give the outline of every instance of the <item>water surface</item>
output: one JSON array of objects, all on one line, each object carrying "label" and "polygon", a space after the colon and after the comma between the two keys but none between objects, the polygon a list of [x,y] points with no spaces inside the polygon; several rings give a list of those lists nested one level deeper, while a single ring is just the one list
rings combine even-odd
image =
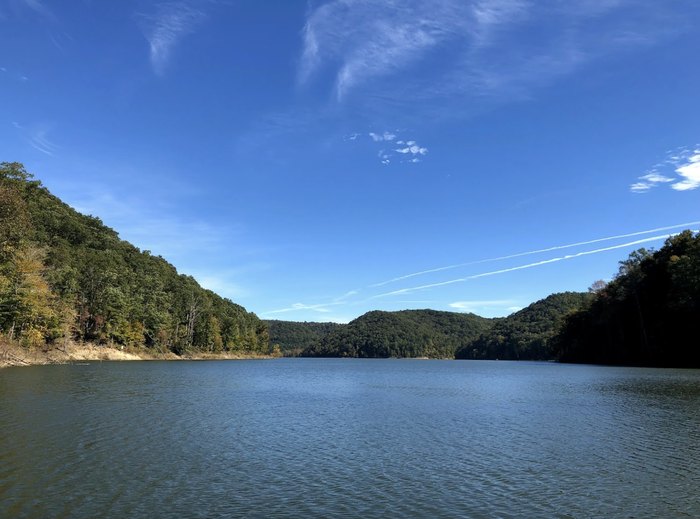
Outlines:
[{"label": "water surface", "polygon": [[562,517],[700,517],[700,371],[623,368],[532,363],[462,361],[282,359],[270,361],[144,362],[11,368],[0,371],[0,517]]}]

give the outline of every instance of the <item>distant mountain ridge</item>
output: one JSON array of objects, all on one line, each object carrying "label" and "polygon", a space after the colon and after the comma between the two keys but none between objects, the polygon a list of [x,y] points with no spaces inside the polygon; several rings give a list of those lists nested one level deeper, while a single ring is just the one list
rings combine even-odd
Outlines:
[{"label": "distant mountain ridge", "polygon": [[486,318],[471,314],[430,310],[408,310],[393,312],[371,311],[317,340],[301,352],[302,356],[355,357],[382,358],[389,357],[536,360],[554,360],[558,353],[553,350],[552,341],[567,316],[584,307],[594,297],[588,293],[567,292],[551,295],[505,318]]},{"label": "distant mountain ridge", "polygon": [[478,336],[492,325],[492,320],[475,315],[431,310],[405,310],[396,312],[372,311],[365,314],[329,334],[302,352],[303,356],[357,357],[370,358],[407,357],[453,358],[456,350]]}]

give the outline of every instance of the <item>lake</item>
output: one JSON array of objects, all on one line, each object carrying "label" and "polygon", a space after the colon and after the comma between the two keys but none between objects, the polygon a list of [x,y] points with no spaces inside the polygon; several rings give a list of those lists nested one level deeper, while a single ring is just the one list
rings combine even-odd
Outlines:
[{"label": "lake", "polygon": [[0,370],[0,517],[203,517],[700,517],[700,370],[643,369],[519,362],[327,359],[283,359],[242,361],[91,363],[87,365],[41,366]]}]

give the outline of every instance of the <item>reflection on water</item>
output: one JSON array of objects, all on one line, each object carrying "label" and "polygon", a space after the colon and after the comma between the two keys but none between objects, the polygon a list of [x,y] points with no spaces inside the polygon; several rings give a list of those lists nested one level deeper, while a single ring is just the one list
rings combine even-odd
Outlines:
[{"label": "reflection on water", "polygon": [[674,517],[700,517],[700,371],[475,361],[282,359],[273,361],[95,363],[85,366],[54,366],[6,369],[0,372],[0,517],[297,517],[302,516],[405,517]]}]

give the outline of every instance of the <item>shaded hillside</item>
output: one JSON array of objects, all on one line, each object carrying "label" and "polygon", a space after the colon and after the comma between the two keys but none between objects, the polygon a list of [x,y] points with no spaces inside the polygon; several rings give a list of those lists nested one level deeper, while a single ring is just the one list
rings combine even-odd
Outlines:
[{"label": "shaded hillside", "polygon": [[107,227],[97,218],[80,214],[51,194],[18,163],[0,163],[0,333],[27,346],[45,345],[68,338],[105,343],[146,347],[182,353],[191,350],[268,352],[268,330],[262,321],[242,307],[203,288],[191,277],[178,274],[171,264],[120,239],[115,231]]},{"label": "shaded hillside", "polygon": [[273,346],[279,346],[281,352],[286,356],[299,356],[304,349],[314,346],[324,337],[343,326],[339,324],[329,322],[325,323],[313,322],[297,322],[277,320],[264,320],[269,329],[270,343]]},{"label": "shaded hillside", "polygon": [[556,358],[556,352],[553,348],[552,340],[561,327],[566,317],[588,304],[593,296],[588,293],[565,292],[551,295],[505,318],[498,320],[491,329],[470,344],[457,351],[456,358],[461,359],[539,360],[550,360]]},{"label": "shaded hillside", "polygon": [[380,358],[395,357],[407,357],[454,358],[455,351],[477,337],[491,326],[491,320],[476,315],[430,310],[407,310],[395,312],[375,311],[366,313],[348,324],[328,335],[316,344],[304,350],[303,356]]},{"label": "shaded hillside", "polygon": [[570,317],[556,341],[563,361],[626,365],[700,367],[700,348],[697,328],[700,321],[700,235],[685,231],[668,239],[660,250],[651,253],[643,249],[633,252],[626,261],[622,261],[617,277],[598,293],[589,308]]}]

